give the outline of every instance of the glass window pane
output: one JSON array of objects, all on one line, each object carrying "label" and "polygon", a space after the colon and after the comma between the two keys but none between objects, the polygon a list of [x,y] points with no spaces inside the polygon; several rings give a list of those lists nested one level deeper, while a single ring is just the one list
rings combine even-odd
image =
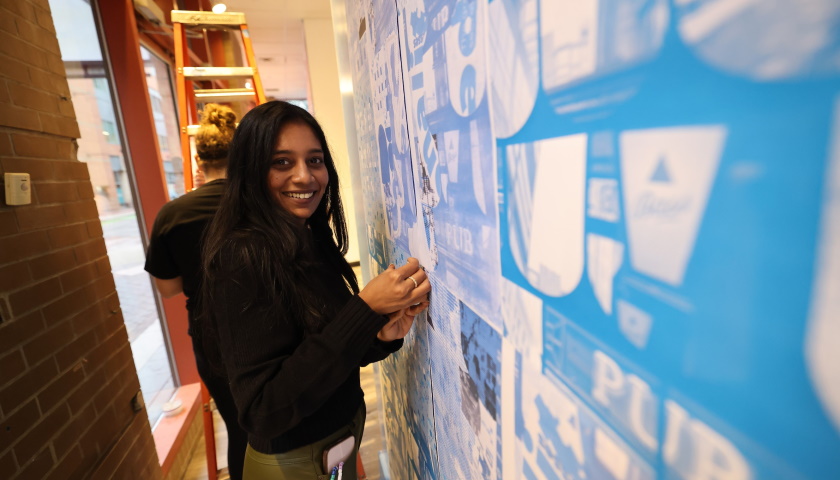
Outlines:
[{"label": "glass window pane", "polygon": [[168,348],[165,342],[150,278],[143,269],[145,254],[140,234],[136,204],[134,200],[128,174],[108,77],[102,54],[91,7],[86,0],[49,0],[53,16],[81,136],[78,142],[78,159],[87,163],[107,249],[124,319],[149,417],[150,424],[154,425],[161,415],[162,405],[172,397],[174,390]]},{"label": "glass window pane", "polygon": [[185,193],[185,188],[183,170],[183,163],[180,148],[180,141],[177,111],[173,91],[170,66],[145,47],[141,47],[141,54],[145,64],[147,86],[152,106],[156,130],[170,199],[175,198]]}]

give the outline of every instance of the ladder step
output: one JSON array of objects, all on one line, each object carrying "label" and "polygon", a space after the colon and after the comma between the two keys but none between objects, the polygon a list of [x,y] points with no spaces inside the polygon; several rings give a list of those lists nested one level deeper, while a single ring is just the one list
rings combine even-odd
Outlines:
[{"label": "ladder step", "polygon": [[254,90],[249,88],[234,88],[232,89],[197,89],[194,91],[196,100],[201,101],[227,102],[247,100],[253,100],[255,96]]},{"label": "ladder step", "polygon": [[226,26],[238,26],[246,23],[244,13],[240,12],[227,12],[218,14],[213,12],[197,11],[171,10],[171,21],[174,23],[181,23],[185,25],[205,27]]},{"label": "ladder step", "polygon": [[183,71],[185,79],[222,79],[241,78],[254,77],[255,69],[251,67],[183,67]]}]

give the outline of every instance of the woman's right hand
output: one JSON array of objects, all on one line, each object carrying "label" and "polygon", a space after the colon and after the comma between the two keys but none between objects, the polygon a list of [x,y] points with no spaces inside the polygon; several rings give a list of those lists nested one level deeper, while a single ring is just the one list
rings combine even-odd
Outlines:
[{"label": "woman's right hand", "polygon": [[360,298],[367,303],[372,310],[380,314],[388,314],[428,300],[428,295],[431,289],[430,284],[424,270],[420,268],[419,261],[413,257],[408,259],[406,264],[398,268],[391,265],[383,272],[369,282],[359,294]]}]

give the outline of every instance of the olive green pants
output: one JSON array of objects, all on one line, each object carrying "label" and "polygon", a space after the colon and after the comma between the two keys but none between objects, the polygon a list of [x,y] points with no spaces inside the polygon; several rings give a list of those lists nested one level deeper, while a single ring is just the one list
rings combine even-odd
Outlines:
[{"label": "olive green pants", "polygon": [[266,454],[258,452],[249,445],[246,450],[243,475],[243,480],[329,480],[331,472],[324,472],[322,465],[324,449],[350,434],[355,435],[355,443],[353,452],[343,466],[342,480],[357,480],[356,467],[357,454],[361,442],[366,415],[364,402],[355,416],[349,424],[327,437],[317,442],[279,454]]}]

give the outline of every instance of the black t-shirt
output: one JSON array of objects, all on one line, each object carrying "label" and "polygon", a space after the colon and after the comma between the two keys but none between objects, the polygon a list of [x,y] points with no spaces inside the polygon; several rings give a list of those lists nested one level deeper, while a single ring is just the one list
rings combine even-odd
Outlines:
[{"label": "black t-shirt", "polygon": [[201,255],[201,242],[204,231],[216,212],[225,186],[224,178],[207,183],[199,188],[165,204],[158,213],[153,227],[146,259],[145,270],[155,277],[162,279],[172,279],[181,276],[183,284],[183,291],[187,298],[187,310],[192,310],[191,300],[198,291],[200,279]]}]

